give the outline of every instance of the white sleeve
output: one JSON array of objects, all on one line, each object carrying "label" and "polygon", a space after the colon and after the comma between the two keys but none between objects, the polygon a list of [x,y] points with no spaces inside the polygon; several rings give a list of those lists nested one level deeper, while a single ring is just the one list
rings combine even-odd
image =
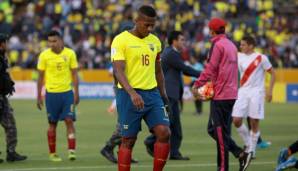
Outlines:
[{"label": "white sleeve", "polygon": [[263,60],[262,65],[263,69],[267,71],[268,70],[273,67],[272,66],[272,65],[269,60],[267,56],[263,55],[262,56],[262,62]]}]

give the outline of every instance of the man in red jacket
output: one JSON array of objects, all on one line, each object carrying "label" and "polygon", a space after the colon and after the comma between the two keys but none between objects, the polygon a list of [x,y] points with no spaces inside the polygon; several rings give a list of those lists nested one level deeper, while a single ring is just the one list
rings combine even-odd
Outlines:
[{"label": "man in red jacket", "polygon": [[205,99],[198,94],[198,88],[210,81],[214,84],[214,96],[210,103],[211,105],[211,111],[208,126],[208,133],[217,143],[217,171],[229,171],[229,151],[232,152],[235,157],[239,159],[240,165],[240,171],[245,171],[250,162],[252,154],[251,153],[247,153],[237,145],[231,137],[231,127],[232,117],[231,115],[234,103],[237,98],[238,84],[237,47],[225,36],[225,28],[226,22],[219,18],[213,18],[208,24],[210,31],[212,45],[210,50],[205,69],[195,83],[193,87],[193,93],[196,98]]}]

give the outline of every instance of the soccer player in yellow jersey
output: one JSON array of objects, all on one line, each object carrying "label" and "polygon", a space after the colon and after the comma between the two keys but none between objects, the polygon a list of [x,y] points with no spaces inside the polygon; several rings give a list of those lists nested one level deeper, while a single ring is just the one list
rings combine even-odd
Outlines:
[{"label": "soccer player in yellow jersey", "polygon": [[170,134],[169,125],[169,121],[166,109],[166,105],[168,102],[164,84],[164,79],[161,67],[159,54],[161,51],[161,44],[158,38],[151,33],[155,25],[157,15],[155,9],[147,5],[143,5],[138,9],[134,29],[122,32],[114,38],[111,47],[111,57],[114,70],[114,74],[118,82],[116,96],[117,106],[117,110],[119,114],[119,122],[121,129],[122,142],[118,154],[118,171],[130,171],[132,149],[135,143],[138,133],[141,129],[141,120],[144,119],[150,130],[157,138],[154,148],[154,162],[153,171],[162,171],[168,157],[169,149],[169,140]]},{"label": "soccer player in yellow jersey", "polygon": [[45,96],[46,104],[46,108],[48,116],[49,127],[47,132],[48,138],[48,143],[50,155],[49,158],[52,161],[63,161],[56,153],[56,130],[57,124],[59,120],[64,120],[67,129],[68,147],[69,152],[68,156],[69,160],[76,160],[75,151],[75,134],[74,121],[76,120],[75,111],[74,112],[75,107],[79,102],[78,77],[78,65],[75,52],[71,49],[65,47],[61,36],[59,32],[55,31],[51,31],[48,35],[48,44],[49,48],[43,51],[39,56],[37,68],[39,73],[39,76],[37,86],[38,91],[37,94],[37,106],[41,111],[43,104],[42,91],[43,83],[44,81],[46,92]]}]

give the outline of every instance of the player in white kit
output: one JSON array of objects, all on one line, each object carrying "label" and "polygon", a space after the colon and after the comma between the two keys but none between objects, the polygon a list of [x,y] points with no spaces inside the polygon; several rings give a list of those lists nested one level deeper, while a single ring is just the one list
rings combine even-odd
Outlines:
[{"label": "player in white kit", "polygon": [[[238,98],[235,103],[232,114],[233,118],[233,122],[237,129],[237,131],[244,142],[246,147],[246,151],[255,153],[257,143],[260,133],[259,124],[260,120],[264,119],[264,103],[265,97],[268,102],[271,102],[273,89],[275,78],[275,73],[270,62],[266,56],[254,51],[256,43],[253,37],[249,36],[246,36],[241,40],[240,47],[242,53],[238,53],[238,65],[240,76],[240,87],[238,91]],[[265,72],[268,72],[271,76],[269,88],[266,92],[265,88],[264,81],[265,76]],[[250,117],[251,130],[249,131],[247,127],[243,122],[243,118],[248,118],[246,117]]]}]

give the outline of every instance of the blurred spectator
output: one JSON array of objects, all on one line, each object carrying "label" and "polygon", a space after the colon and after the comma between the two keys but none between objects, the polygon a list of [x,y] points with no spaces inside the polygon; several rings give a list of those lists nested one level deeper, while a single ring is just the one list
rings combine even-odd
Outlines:
[{"label": "blurred spectator", "polygon": [[110,44],[113,36],[122,30],[133,25],[132,19],[135,14],[131,11],[143,3],[152,3],[158,10],[159,19],[156,26],[156,33],[160,39],[164,41],[168,32],[174,30],[178,30],[182,31],[188,41],[186,45],[188,49],[183,52],[183,57],[186,61],[190,59],[190,55],[194,50],[196,55],[203,59],[206,58],[206,54],[211,44],[207,42],[209,29],[206,24],[211,17],[222,17],[229,21],[227,31],[231,33],[230,38],[237,42],[246,34],[252,34],[256,36],[258,43],[258,48],[268,55],[274,67],[298,67],[297,61],[298,51],[297,45],[298,41],[298,21],[297,17],[292,17],[297,15],[298,1],[292,0],[287,1],[279,0],[275,1],[271,0],[230,0],[226,1],[218,0],[146,0],[142,1],[132,0],[112,0],[108,1],[86,0],[31,0],[27,1],[21,0],[1,0],[0,5],[0,31],[11,35],[9,46],[11,50],[9,54],[10,61],[13,67],[30,68],[35,68],[38,52],[47,47],[43,36],[53,28],[60,29],[64,36],[65,43],[76,51],[81,68],[92,69],[99,69],[107,68],[110,63]]}]

